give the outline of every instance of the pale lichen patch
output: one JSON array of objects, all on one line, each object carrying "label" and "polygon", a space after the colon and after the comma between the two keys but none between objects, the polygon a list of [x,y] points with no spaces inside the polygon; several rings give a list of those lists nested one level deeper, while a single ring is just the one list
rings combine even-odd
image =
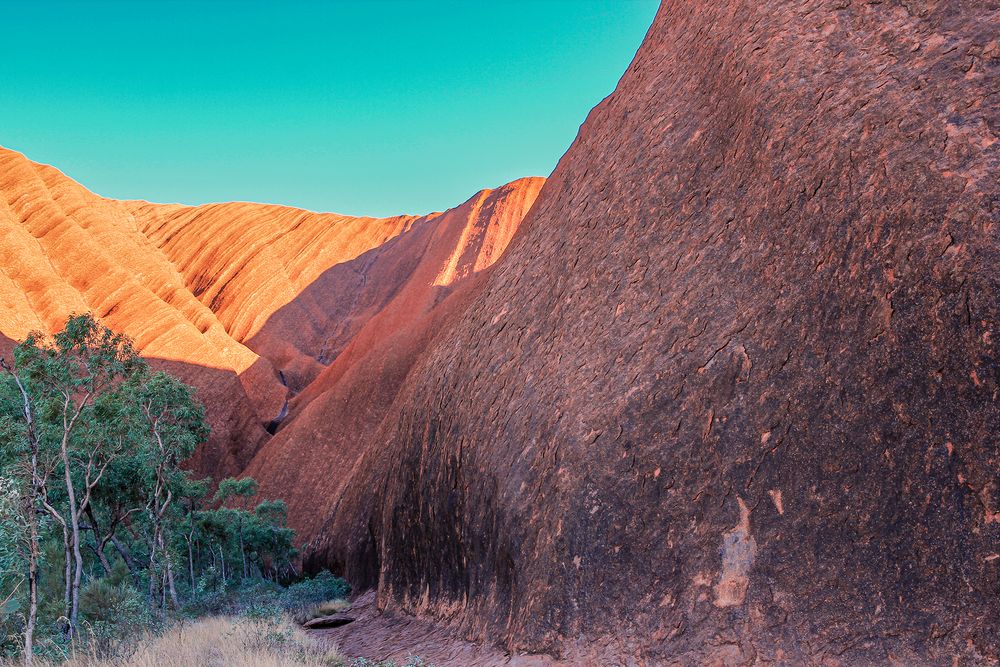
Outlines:
[{"label": "pale lichen patch", "polygon": [[784,514],[782,497],[782,493],[780,489],[772,489],[768,491],[768,492],[776,509],[780,516]]},{"label": "pale lichen patch", "polygon": [[741,498],[737,498],[740,511],[740,519],[738,524],[724,535],[722,550],[722,569],[719,580],[714,589],[715,595],[714,604],[719,607],[735,606],[744,603],[749,583],[748,576],[756,554],[756,543],[750,532],[750,510]]}]

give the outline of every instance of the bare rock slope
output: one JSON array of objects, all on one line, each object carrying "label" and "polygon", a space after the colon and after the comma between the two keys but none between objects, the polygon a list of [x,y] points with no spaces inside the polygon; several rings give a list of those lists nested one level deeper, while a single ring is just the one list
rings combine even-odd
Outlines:
[{"label": "bare rock slope", "polygon": [[681,1],[666,3],[614,94],[593,111],[509,248],[411,370],[360,457],[329,486],[337,496],[312,548],[315,559],[342,567],[357,586],[377,586],[380,606],[436,617],[474,637],[589,664],[823,663],[834,664],[985,664],[1000,658],[1000,331],[1000,273],[1000,75],[1000,16],[996,2]]},{"label": "bare rock slope", "polygon": [[[437,273],[423,277],[428,297],[439,298],[496,261],[533,201],[543,179],[523,179],[493,191],[485,191],[459,209],[420,217],[358,218],[262,204],[232,203],[194,207],[109,200],[96,196],[52,167],[34,163],[15,151],[0,149],[0,336],[21,341],[30,330],[57,331],[71,313],[92,312],[108,325],[132,336],[143,354],[198,388],[213,427],[211,441],[196,454],[195,468],[218,477],[241,472],[296,405],[304,405],[322,390],[297,398],[344,350],[371,319],[376,318],[412,280],[417,267],[429,267]],[[378,330],[403,336],[431,305],[419,303],[408,311],[394,306],[391,322]],[[277,497],[295,495],[282,488]]]},{"label": "bare rock slope", "polygon": [[[35,164],[16,152],[0,149],[0,334],[19,341],[31,330],[57,331],[71,313],[92,312],[110,326],[133,336],[140,350],[198,387],[213,419],[213,439],[210,449],[201,453],[211,468],[239,469],[240,451],[252,451],[267,437],[261,422],[281,405],[283,390],[268,367],[250,350],[231,337],[213,313],[188,290],[181,274],[138,228],[135,219],[120,203],[99,198],[51,167]],[[239,377],[252,378],[256,391],[249,396]]]},{"label": "bare rock slope", "polygon": [[[260,481],[262,496],[283,498],[289,503],[289,515],[300,539],[309,543],[319,538],[319,531],[334,510],[363,454],[374,455],[383,445],[376,435],[404,380],[438,333],[469,305],[469,295],[487,274],[485,270],[500,256],[545,182],[540,178],[525,178],[493,190],[483,190],[462,205],[444,213],[431,224],[418,224],[406,235],[385,244],[362,259],[368,282],[350,293],[357,304],[377,303],[377,312],[364,322],[338,355],[303,392],[291,400],[287,422],[253,459],[246,471]],[[332,270],[338,275],[352,270],[349,262]],[[284,318],[284,311],[272,319]]]}]

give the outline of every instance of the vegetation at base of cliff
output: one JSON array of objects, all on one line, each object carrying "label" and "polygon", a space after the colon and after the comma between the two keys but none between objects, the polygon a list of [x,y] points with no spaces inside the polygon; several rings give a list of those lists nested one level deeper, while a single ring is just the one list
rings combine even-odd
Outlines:
[{"label": "vegetation at base of cliff", "polygon": [[[282,618],[208,617],[189,621],[179,621],[163,633],[145,636],[139,641],[123,646],[116,655],[100,657],[93,649],[84,647],[64,661],[56,663],[39,657],[35,662],[35,667],[324,667],[433,667],[419,658],[408,658],[402,662],[388,661],[372,661],[361,658],[351,659],[311,638],[297,626]],[[0,659],[0,666],[6,667],[13,664]]]},{"label": "vegetation at base of cliff", "polygon": [[282,619],[239,617],[208,617],[192,620],[179,620],[159,634],[149,633],[131,642],[123,642],[111,653],[93,646],[79,646],[63,660],[53,661],[40,658],[35,661],[36,667],[183,667],[201,666],[232,667],[251,665],[258,667],[351,667],[351,662],[343,658],[338,652],[311,639],[298,627]]},{"label": "vegetation at base of cliff", "polygon": [[[211,624],[235,623],[223,643],[266,625],[284,638],[290,618],[307,614],[320,603],[344,598],[349,591],[346,582],[326,572],[308,580],[295,569],[294,531],[287,527],[287,506],[277,499],[250,504],[258,485],[250,478],[221,480],[198,479],[180,466],[208,436],[204,410],[190,387],[165,373],[152,371],[136,352],[130,340],[103,327],[90,314],[71,317],[63,331],[50,338],[32,333],[0,367],[0,660],[60,662],[81,654],[93,660],[114,659],[116,664],[196,664],[160,662],[137,655],[155,655],[169,639],[216,617]],[[307,650],[309,660],[274,664],[332,664],[320,648]]]}]

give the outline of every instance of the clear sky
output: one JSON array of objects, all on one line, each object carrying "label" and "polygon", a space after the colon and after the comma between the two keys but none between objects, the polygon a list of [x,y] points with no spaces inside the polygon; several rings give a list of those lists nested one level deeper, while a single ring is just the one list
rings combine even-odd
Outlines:
[{"label": "clear sky", "polygon": [[656,11],[656,0],[515,0],[302,2],[212,1],[87,1],[0,0],[0,144],[55,166],[100,195],[192,204],[233,200],[271,202],[350,214],[382,215],[440,210],[459,204],[478,190],[529,175],[548,175],[569,146],[590,109],[611,92],[634,55]]}]

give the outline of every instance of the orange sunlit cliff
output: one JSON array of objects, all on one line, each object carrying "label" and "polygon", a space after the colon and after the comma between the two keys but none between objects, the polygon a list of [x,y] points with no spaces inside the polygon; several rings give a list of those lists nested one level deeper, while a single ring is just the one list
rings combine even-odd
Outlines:
[{"label": "orange sunlit cliff", "polygon": [[[33,330],[55,332],[71,313],[92,312],[106,324],[133,337],[141,353],[197,387],[213,427],[211,442],[196,455],[195,467],[217,476],[241,472],[289,413],[338,384],[337,378],[356,364],[369,364],[368,351],[385,354],[377,339],[390,331],[410,343],[427,334],[426,320],[446,297],[500,256],[544,181],[531,177],[477,195],[464,205],[443,213],[380,219],[317,213],[287,207],[245,203],[216,204],[194,207],[111,200],[95,195],[54,168],[33,162],[17,152],[0,148],[0,332],[7,348]],[[315,380],[317,386],[295,398]]]}]

